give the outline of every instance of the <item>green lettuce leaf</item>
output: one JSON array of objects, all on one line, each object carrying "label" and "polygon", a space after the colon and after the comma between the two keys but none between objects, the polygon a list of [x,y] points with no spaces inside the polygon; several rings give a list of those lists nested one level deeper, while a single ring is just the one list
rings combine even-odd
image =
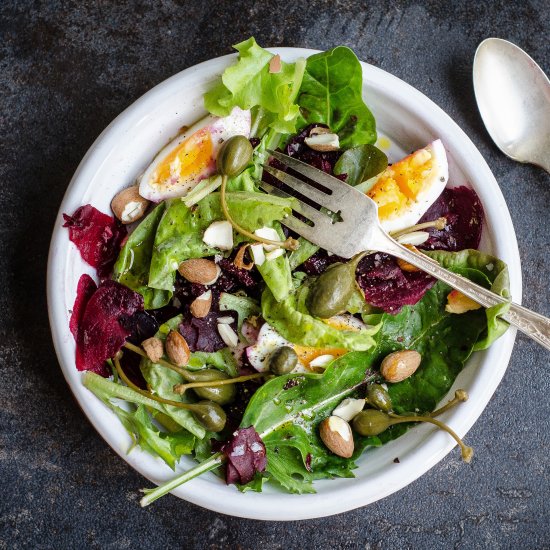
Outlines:
[{"label": "green lettuce leaf", "polygon": [[362,67],[353,51],[346,47],[340,46],[331,50],[308,57],[298,100],[305,123],[322,123],[328,125],[332,131],[339,135],[341,147],[345,149],[359,145],[372,144],[376,141],[376,129],[374,117],[364,102],[362,96]]},{"label": "green lettuce leaf", "polygon": [[[317,424],[325,417],[345,398],[355,394],[362,384],[375,379],[376,374],[368,368],[371,352],[352,352],[333,362],[323,374],[293,374],[276,377],[258,389],[249,403],[241,422],[241,427],[254,426],[266,446],[267,466],[266,475],[290,492],[299,493],[313,493],[312,480],[321,477],[350,477],[355,465],[353,461],[338,457],[327,450],[319,439]],[[308,460],[311,464],[308,470]]]},{"label": "green lettuce leaf", "polygon": [[[220,83],[204,95],[205,108],[211,113],[220,116],[227,116],[235,106],[245,109],[255,109],[254,118],[261,117],[263,127],[270,127],[281,133],[293,133],[296,128],[296,120],[299,114],[299,107],[294,103],[302,81],[305,65],[304,60],[299,60],[295,63],[286,63],[282,61],[280,72],[270,73],[269,64],[274,55],[258,45],[253,37],[247,40],[233,46],[239,53],[237,62],[225,70]],[[255,121],[254,126],[258,127],[261,122]],[[252,135],[259,135],[256,129]]]},{"label": "green lettuce leaf", "polygon": [[238,296],[230,293],[222,292],[219,299],[219,305],[220,311],[227,311],[232,310],[237,312],[238,318],[238,330],[241,331],[242,325],[243,323],[248,317],[260,315],[261,310],[257,302],[251,298],[244,296]]},{"label": "green lettuce leaf", "polygon": [[170,301],[172,293],[168,290],[152,288],[147,285],[156,231],[165,209],[165,203],[160,203],[146,217],[131,234],[120,252],[113,271],[113,279],[139,293],[143,296],[145,309],[156,309],[164,306]]},{"label": "green lettuce leaf", "polygon": [[[202,239],[205,230],[215,221],[225,219],[220,205],[220,194],[216,192],[208,195],[192,208],[188,208],[181,199],[168,200],[166,209],[158,225],[154,242],[149,275],[149,287],[169,291],[173,290],[176,269],[183,260],[214,255],[219,251],[206,245]],[[251,232],[263,226],[276,227],[276,221],[291,213],[292,201],[261,193],[241,191],[228,193],[226,197],[231,214],[235,221]],[[287,265],[283,261],[276,264],[280,272],[276,278],[271,272],[275,268],[271,265],[263,269],[269,277],[265,282],[273,287],[279,296],[287,291],[284,286],[290,275],[285,272]],[[242,236],[235,234],[235,243],[243,241]]]},{"label": "green lettuce leaf", "polygon": [[[507,266],[504,262],[493,256],[474,250],[465,250],[455,253],[441,251],[425,252],[444,267],[459,274],[469,278],[507,299],[511,298],[509,290],[509,276]],[[479,338],[474,347],[475,351],[487,348],[506,331],[509,325],[506,321],[502,320],[499,316],[507,312],[509,308],[508,303],[485,309],[485,314],[487,322],[487,328]]]},{"label": "green lettuce leaf", "polygon": [[339,330],[308,314],[305,305],[307,290],[304,285],[296,294],[291,295],[283,301],[277,302],[269,289],[265,290],[262,296],[262,313],[265,320],[271,325],[285,338],[291,342],[307,346],[326,348],[342,348],[352,351],[366,351],[375,345],[374,335],[380,326],[369,327],[360,331],[349,331]]},{"label": "green lettuce leaf", "polygon": [[175,433],[160,432],[152,422],[151,418],[143,405],[139,405],[135,411],[129,411],[113,405],[112,409],[121,421],[127,430],[133,437],[136,445],[153,456],[157,456],[163,459],[168,466],[174,470],[176,462],[182,455],[191,453],[193,449],[195,441],[195,437],[186,430],[183,429]]}]

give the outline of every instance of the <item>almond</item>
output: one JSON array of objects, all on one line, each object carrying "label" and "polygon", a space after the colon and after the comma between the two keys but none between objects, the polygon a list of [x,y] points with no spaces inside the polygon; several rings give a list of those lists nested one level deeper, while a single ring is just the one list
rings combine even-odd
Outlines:
[{"label": "almond", "polygon": [[147,339],[142,342],[142,348],[146,353],[148,357],[153,363],[157,363],[162,357],[164,353],[162,340],[156,337],[152,337]]},{"label": "almond", "polygon": [[167,336],[165,344],[167,356],[172,363],[180,367],[184,366],[188,363],[190,356],[190,351],[187,343],[184,337],[178,332],[172,329]]},{"label": "almond", "polygon": [[149,204],[148,200],[142,197],[139,193],[138,186],[134,185],[119,192],[111,201],[111,208],[116,218],[124,224],[129,224],[134,222],[143,217]]},{"label": "almond", "polygon": [[269,73],[280,73],[281,71],[281,58],[279,54],[275,54],[271,59],[269,63]]},{"label": "almond", "polygon": [[325,445],[330,451],[338,456],[345,458],[350,458],[354,450],[354,441],[350,425],[343,419],[337,416],[330,416],[320,423],[319,432],[321,439]]},{"label": "almond", "polygon": [[394,383],[400,382],[411,376],[416,371],[420,364],[421,360],[421,356],[417,351],[411,350],[404,350],[391,353],[385,357],[381,364],[380,371],[387,382]]},{"label": "almond", "polygon": [[[401,270],[408,272],[416,272],[421,271],[420,269],[404,260],[400,259],[397,259],[397,263]],[[414,246],[410,244],[404,244],[404,246],[413,252],[420,254],[420,251]]]},{"label": "almond", "polygon": [[204,285],[210,285],[215,283],[221,272],[220,268],[214,261],[202,258],[187,259],[181,263],[178,268],[179,273],[188,281],[192,283],[196,283]]},{"label": "almond", "polygon": [[308,147],[316,151],[323,152],[336,151],[340,149],[339,138],[337,134],[331,133],[318,133],[305,138],[304,141]]},{"label": "almond", "polygon": [[211,308],[212,300],[212,293],[210,290],[205,292],[199,296],[191,303],[190,307],[190,311],[193,316],[197,318],[203,318],[207,316]]},{"label": "almond", "polygon": [[454,314],[461,314],[470,311],[480,309],[482,306],[470,298],[456,290],[452,290],[447,297],[447,303],[444,311]]}]

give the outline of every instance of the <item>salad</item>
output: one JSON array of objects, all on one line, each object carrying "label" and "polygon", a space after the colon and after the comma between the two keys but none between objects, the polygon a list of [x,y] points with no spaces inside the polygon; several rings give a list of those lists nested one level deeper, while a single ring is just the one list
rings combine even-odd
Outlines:
[{"label": "salad", "polygon": [[163,461],[173,470],[182,456],[191,455],[198,465],[156,488],[144,490],[143,507],[202,473],[214,472],[241,490],[261,491],[265,482],[291,493],[313,493],[315,480],[351,476],[363,452],[393,440],[420,421],[448,432],[459,444],[463,460],[470,462],[473,452],[438,416],[469,397],[460,389],[451,400],[437,408],[473,351],[485,349],[508,328],[499,317],[506,305],[486,309],[406,262],[373,251],[345,260],[286,229],[284,219],[296,209],[293,197],[265,193],[261,187],[283,185],[264,170],[266,164],[285,170],[269,153],[276,149],[332,175],[366,193],[378,204],[380,223],[398,241],[503,296],[510,297],[506,264],[478,250],[484,221],[482,204],[472,189],[450,183],[445,147],[439,139],[389,165],[382,138],[378,139],[374,117],[362,97],[362,67],[351,49],[342,46],[289,64],[249,39],[235,46],[239,56],[203,98],[209,115],[181,131],[161,150],[132,185],[112,197],[112,216],[88,204],[64,216],[70,239],[98,276],[81,275],[69,324],[76,343],[75,365],[83,373],[83,384],[117,416],[138,447]]}]

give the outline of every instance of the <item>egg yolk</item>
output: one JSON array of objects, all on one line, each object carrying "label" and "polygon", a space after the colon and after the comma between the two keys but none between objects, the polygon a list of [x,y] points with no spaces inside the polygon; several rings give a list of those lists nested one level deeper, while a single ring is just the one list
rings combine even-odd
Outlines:
[{"label": "egg yolk", "polygon": [[425,149],[421,149],[389,167],[381,174],[372,188],[366,194],[377,203],[379,208],[379,219],[385,219],[398,212],[402,212],[409,202],[415,202],[419,194],[423,191],[433,167],[434,161],[430,152]]},{"label": "egg yolk", "polygon": [[157,186],[175,184],[182,180],[193,179],[197,178],[201,173],[206,173],[213,163],[213,146],[210,132],[206,127],[204,129],[194,133],[179,146],[167,156],[154,173],[151,183]]}]

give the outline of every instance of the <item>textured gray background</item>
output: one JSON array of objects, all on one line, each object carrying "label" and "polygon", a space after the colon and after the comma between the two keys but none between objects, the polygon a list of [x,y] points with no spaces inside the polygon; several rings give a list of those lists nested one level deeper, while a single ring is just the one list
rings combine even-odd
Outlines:
[{"label": "textured gray background", "polygon": [[76,166],[97,135],[119,113],[150,88],[183,68],[230,51],[230,46],[252,34],[264,45],[301,46],[324,49],[343,43],[354,48],[360,58],[390,72],[421,90],[450,114],[478,146],[499,181],[512,214],[521,251],[526,305],[550,316],[548,293],[550,264],[550,178],[537,168],[513,163],[500,154],[484,130],[475,107],[470,75],[474,49],[483,38],[496,35],[511,40],[526,49],[548,72],[550,65],[548,17],[549,1],[497,2],[298,1],[223,1],[137,2],[124,8],[116,2],[40,2],[3,0],[0,4],[0,204],[0,373],[0,547],[117,548],[180,546],[186,548],[436,548],[549,548],[549,355],[525,338],[519,336],[508,372],[490,404],[466,439],[477,451],[471,468],[461,464],[455,451],[421,479],[384,501],[337,517],[286,524],[241,520],[213,513],[168,496],[146,510],[139,509],[137,490],[145,481],[109,449],[78,409],[61,375],[51,342],[46,310],[45,275],[48,242],[59,203]]}]

